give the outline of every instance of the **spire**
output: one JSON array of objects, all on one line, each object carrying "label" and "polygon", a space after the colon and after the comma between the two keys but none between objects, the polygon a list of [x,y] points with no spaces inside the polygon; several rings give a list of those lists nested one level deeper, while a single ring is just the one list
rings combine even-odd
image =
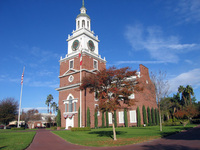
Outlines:
[{"label": "spire", "polygon": [[84,5],[84,0],[82,0],[82,7],[86,7]]}]

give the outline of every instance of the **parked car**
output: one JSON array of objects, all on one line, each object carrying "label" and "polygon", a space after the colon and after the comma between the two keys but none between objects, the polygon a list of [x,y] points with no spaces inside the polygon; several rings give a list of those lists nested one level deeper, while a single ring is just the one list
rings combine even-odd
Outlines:
[{"label": "parked car", "polygon": [[0,129],[4,129],[5,125],[0,125]]},{"label": "parked car", "polygon": [[8,125],[7,124],[6,129],[10,129],[18,126],[14,124],[10,124],[12,125]]}]

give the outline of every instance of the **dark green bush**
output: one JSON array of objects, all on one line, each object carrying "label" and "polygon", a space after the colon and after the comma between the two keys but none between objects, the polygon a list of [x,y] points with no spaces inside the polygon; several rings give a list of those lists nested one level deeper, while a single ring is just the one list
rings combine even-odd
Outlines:
[{"label": "dark green bush", "polygon": [[91,128],[89,127],[80,128],[78,127],[75,127],[71,128],[71,131],[91,131]]},{"label": "dark green bush", "polygon": [[137,107],[137,126],[140,127],[141,125],[141,119],[139,107]]},{"label": "dark green bush", "polygon": [[49,129],[53,130],[57,130],[57,127],[52,127]]},{"label": "dark green bush", "polygon": [[125,127],[128,127],[128,122],[127,113],[127,109],[124,109],[124,115]]},{"label": "dark green bush", "polygon": [[56,116],[57,127],[61,127],[61,116],[60,109],[58,109],[57,118]]},{"label": "dark green bush", "polygon": [[14,127],[10,129],[13,130],[25,130],[25,128],[24,127],[16,128],[18,127]]}]

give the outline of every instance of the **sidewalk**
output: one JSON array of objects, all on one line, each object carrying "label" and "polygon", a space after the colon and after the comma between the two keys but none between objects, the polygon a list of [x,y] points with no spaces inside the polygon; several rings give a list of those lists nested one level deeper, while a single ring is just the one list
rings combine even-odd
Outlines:
[{"label": "sidewalk", "polygon": [[131,145],[116,147],[90,147],[75,145],[67,142],[56,135],[47,130],[42,129],[38,130],[34,139],[32,143],[27,149],[28,150],[134,150],[132,149],[139,150],[200,150],[200,126],[197,127],[192,129],[188,131],[183,132],[164,138],[150,141],[139,144]]},{"label": "sidewalk", "polygon": [[34,139],[33,138],[33,142],[31,144],[26,150],[87,150],[85,146],[81,146],[72,144],[67,142],[58,136],[54,134],[47,130],[43,129],[38,129]]}]

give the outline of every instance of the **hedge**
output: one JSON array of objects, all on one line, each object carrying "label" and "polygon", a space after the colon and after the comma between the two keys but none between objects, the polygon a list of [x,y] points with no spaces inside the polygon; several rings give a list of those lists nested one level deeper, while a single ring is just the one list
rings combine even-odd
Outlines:
[{"label": "hedge", "polygon": [[89,127],[79,128],[81,127],[74,127],[70,129],[72,130],[70,131],[91,131],[91,128]]}]

